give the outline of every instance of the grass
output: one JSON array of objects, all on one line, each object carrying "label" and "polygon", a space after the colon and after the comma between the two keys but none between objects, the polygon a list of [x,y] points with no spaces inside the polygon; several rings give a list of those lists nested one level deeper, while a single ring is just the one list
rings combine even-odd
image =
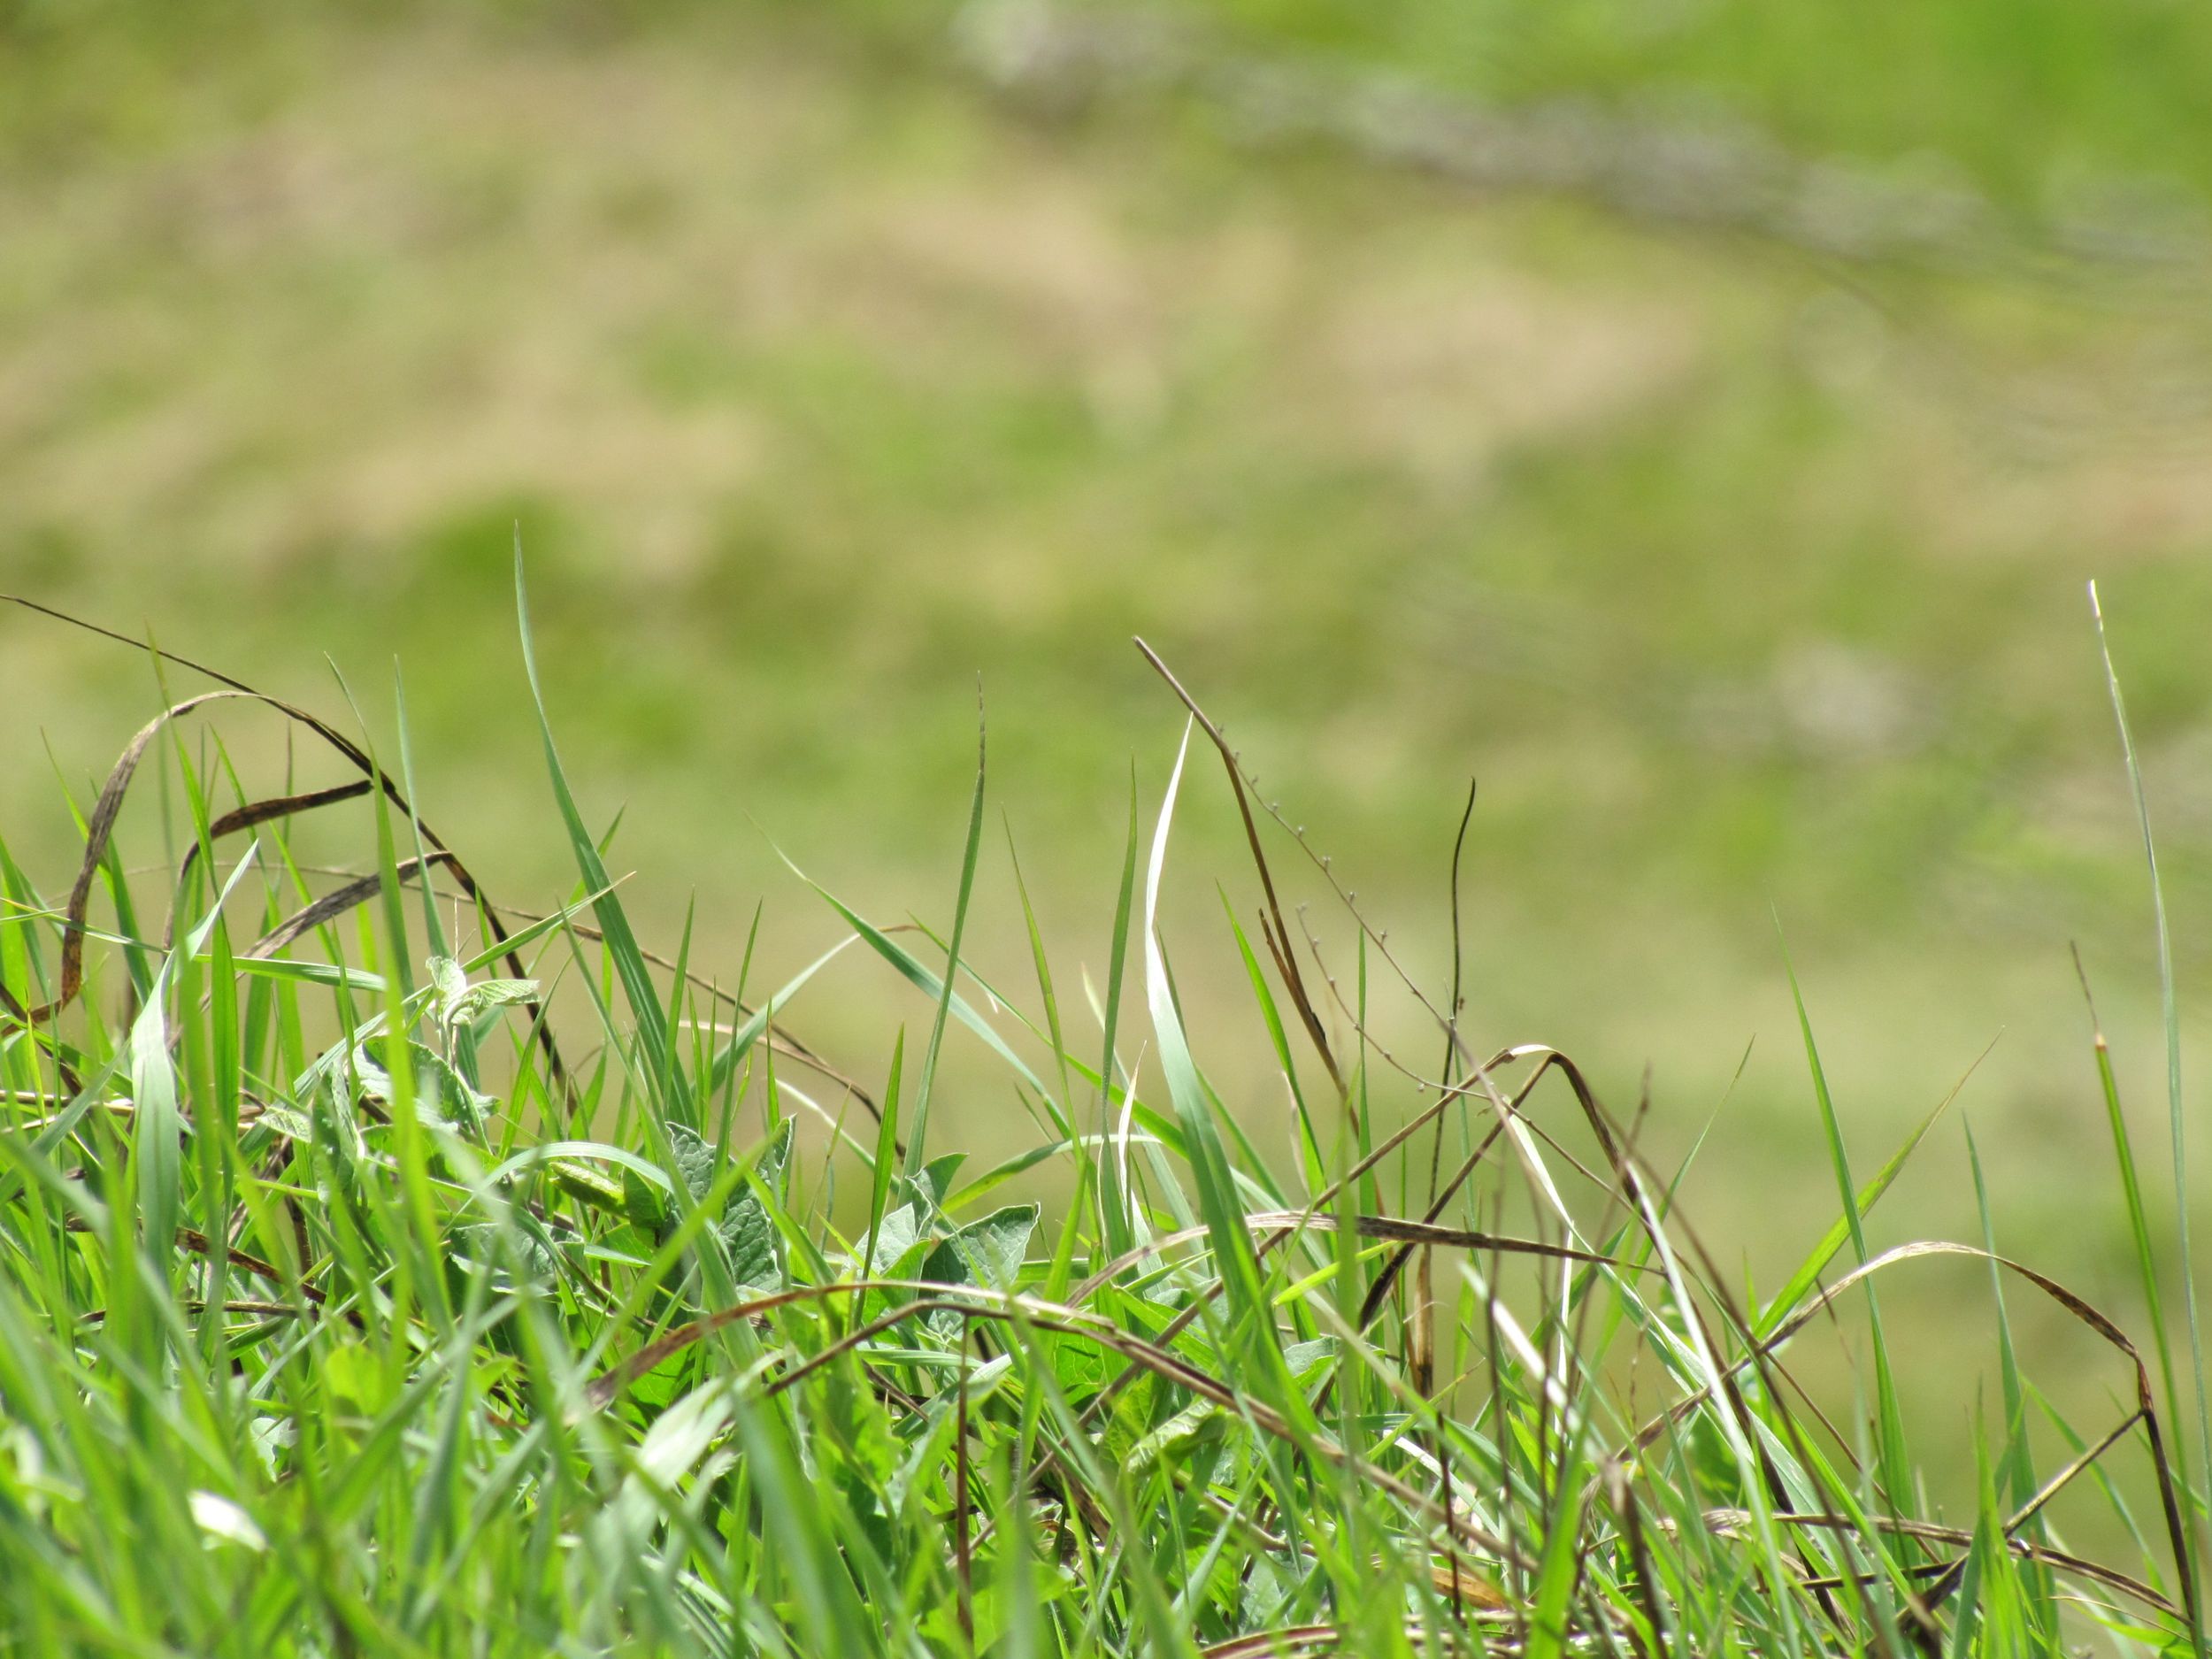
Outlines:
[{"label": "grass", "polygon": [[[2201,1048],[2212,917],[2211,518],[2202,307],[2151,283],[2077,291],[1833,265],[1742,238],[1656,232],[1570,202],[1465,195],[1317,150],[1248,152],[1200,109],[1141,99],[1063,120],[1000,104],[964,78],[928,7],[16,7],[0,68],[0,588],[36,594],[327,709],[329,649],[397,767],[388,661],[407,662],[413,788],[507,896],[550,908],[574,876],[510,651],[497,647],[513,521],[526,526],[541,675],[586,820],[604,831],[637,936],[712,972],[780,985],[819,956],[826,917],[755,823],[862,916],[943,926],[972,811],[975,677],[988,689],[994,778],[962,956],[998,983],[1034,978],[1006,821],[1074,1041],[1095,1067],[1137,742],[1148,823],[1172,743],[1133,632],[1187,669],[1424,985],[1454,977],[1441,897],[1467,776],[1482,780],[1460,868],[1466,1036],[1485,1049],[1537,1035],[1578,1056],[1604,1100],[1654,1102],[1638,1144],[1680,1184],[1710,1255],[1764,1291],[1789,1283],[1837,1191],[1775,933],[1779,910],[1857,1179],[1972,1075],[1868,1225],[1869,1243],[1982,1234],[1954,1118],[1971,1111],[2001,1236],[2102,1305],[2130,1306],[2142,1279],[2124,1203],[2080,1203],[2076,1176],[2111,1156],[2068,941],[2081,944],[2147,1171],[2146,1224],[2165,1236],[2163,1012],[2136,834],[2078,594],[2102,571],[2170,913],[2177,1030]],[[1532,27],[1612,64],[1603,76],[1443,37],[1437,8],[1236,8],[1232,39],[1407,65],[1488,95],[1731,102],[1810,152],[1888,162],[1932,146],[2032,219],[2066,207],[2070,178],[2199,166],[2191,13],[2064,7],[2094,50],[2051,52],[2053,9],[1932,0],[1909,16],[1800,8],[1727,62],[1705,45],[1740,7],[1541,8]],[[2,616],[0,761],[12,850],[62,898],[102,764],[148,713],[148,685],[104,643]],[[1201,773],[1182,793],[1161,900],[1195,1057],[1249,1135],[1281,1152],[1279,1059],[1252,1018],[1248,978],[1210,883],[1247,856],[1234,803]],[[1972,1513],[1971,1390],[1949,1367],[1967,1268],[1893,1273],[1880,1306],[1932,1505]],[[1032,1133],[995,1057],[953,1020],[932,1083],[932,1141],[1000,1149]],[[880,1085],[892,979],[854,946],[809,983],[804,1031]],[[2078,1324],[2032,1296],[2008,1313],[2021,1365],[2071,1418],[2103,1410],[2112,1373]],[[357,802],[297,820],[296,860],[359,870],[373,835]],[[1795,1363],[1824,1399],[1877,1387],[1863,1348],[1801,1342]],[[276,721],[233,714],[224,731],[238,771],[273,787],[288,764]],[[1426,1018],[1371,964],[1381,1041],[1427,1054]],[[1065,1164],[1048,1161],[1002,1189],[1059,1210]],[[125,867],[170,856],[148,796]],[[1326,890],[1282,868],[1285,910]],[[916,1013],[905,1058],[910,1095],[928,1032]],[[2019,88],[2043,58],[2064,96]],[[1145,1025],[1133,962],[1122,1030]]]},{"label": "grass", "polygon": [[1509,101],[1569,97],[1632,109],[1671,102],[1747,117],[1798,150],[1893,165],[1904,163],[1973,179],[2030,217],[2062,206],[2066,194],[2154,180],[2186,199],[2212,187],[2201,159],[2205,115],[2200,90],[2212,73],[2212,30],[2196,15],[2159,7],[2112,8],[2066,0],[2005,6],[1995,0],[1774,9],[1747,0],[1713,0],[1656,9],[1597,0],[1549,6],[1517,0],[1476,11],[1436,0],[1363,6],[1351,0],[1210,0],[1200,9],[1254,42],[1385,65]]},{"label": "grass", "polygon": [[[2146,1300],[2108,1310],[1998,1249],[2008,1229],[1973,1156],[1984,1243],[1871,1244],[1865,1226],[1920,1138],[1860,1179],[1805,1025],[1845,1213],[1766,1294],[1717,1264],[1680,1195],[1683,1171],[1647,1160],[1646,1112],[1609,1110],[1574,1058],[1540,1044],[1472,1048],[1451,987],[1424,987],[1348,895],[1327,919],[1278,898],[1310,856],[1196,702],[1163,794],[1128,812],[1108,972],[1076,1002],[1023,894],[1034,983],[989,983],[964,953],[989,823],[986,743],[950,909],[926,923],[875,924],[827,893],[826,954],[782,986],[695,972],[690,928],[667,955],[648,950],[560,759],[524,611],[524,660],[572,887],[541,917],[503,907],[503,871],[442,841],[417,809],[406,725],[387,748],[174,658],[157,659],[167,703],[80,813],[84,858],[69,894],[48,893],[0,849],[0,1563],[10,1586],[0,1635],[17,1652],[124,1654],[1695,1655],[2203,1653],[2204,1429],[2159,1282],[2193,1307],[2190,1261],[2151,1222],[2101,1033],[2094,1039]],[[1893,1396],[1876,1286],[1940,1271],[1995,1307],[2002,1395],[1949,1427],[1909,1418]],[[1248,864],[1217,871],[1248,983],[1244,1032],[1190,1023],[1177,973],[1192,926],[1165,882],[1179,802],[1225,786],[1246,830]],[[856,953],[913,990],[915,1025],[879,1033],[880,1065],[834,1064],[799,1040],[819,967]],[[2053,1308],[2099,1348],[2111,1404],[2076,1418],[2021,1369],[2012,1332],[2031,1306]],[[961,1145],[940,1061],[958,1043],[983,1056],[1033,1127],[1024,1144]],[[1202,1058],[1248,1043],[1273,1073],[1286,1156],[1217,1091]],[[234,762],[220,734],[257,703],[296,729],[300,764],[269,780]],[[1967,1513],[1943,1515],[1920,1474],[1932,1441],[1962,1435],[1979,1474]],[[1839,1343],[1871,1359],[1875,1397],[1806,1389],[1797,1361]],[[353,868],[323,871],[300,850],[320,820],[346,824]],[[125,826],[152,818],[166,856],[127,865]],[[1014,1182],[1059,1171],[1064,1203],[1006,1202]],[[1421,1046],[1385,1047],[1384,1004],[1413,1010]]]},{"label": "grass", "polygon": [[[2005,1118],[1991,1173],[2023,1209],[2045,1206],[2027,1144],[2096,1156],[2102,1116],[2079,1099],[2071,937],[2093,967],[2131,1092],[2154,1098],[2159,1010],[2133,834],[2078,614],[2079,578],[2104,570],[2164,854],[2183,1025],[2202,1024],[2212,821],[2203,785],[2212,668],[2195,625],[2212,596],[2201,308],[2132,289],[2068,294],[1832,265],[1737,238],[1653,234],[1570,203],[1477,198],[1323,154],[1256,155],[1172,104],[1040,121],[964,81],[933,14],[905,35],[879,10],[649,7],[617,28],[533,7],[197,12],[189,29],[127,5],[72,27],[55,12],[0,58],[0,193],[16,226],[0,290],[0,580],[318,699],[327,647],[383,719],[388,657],[410,663],[419,784],[523,891],[546,891],[569,863],[541,817],[511,665],[481,645],[518,516],[534,548],[542,664],[571,765],[630,811],[626,862],[684,878],[638,890],[640,932],[673,941],[695,889],[695,956],[738,961],[757,900],[787,879],[749,814],[870,914],[895,915],[960,853],[972,782],[964,712],[980,670],[1041,927],[1099,949],[1112,920],[1091,873],[1120,856],[1129,744],[1155,695],[1126,634],[1208,667],[1209,688],[1380,918],[1432,910],[1449,849],[1444,799],[1483,777],[1463,871],[1471,1017],[1490,1041],[1540,1029],[1627,1099],[1651,1063],[1670,1160],[1724,1091],[1741,1128],[1691,1180],[1827,1199],[1771,918],[1780,910],[1855,1135],[1901,1137],[2002,1030],[1966,1099]],[[140,678],[9,619],[9,681],[73,687],[0,739],[12,769],[107,753],[141,718]],[[2063,1194],[2042,1219],[2070,1278],[2111,1291],[2132,1277],[2124,1227],[2062,1225]],[[1018,897],[987,858],[969,952],[1000,972],[1027,971]],[[1183,974],[1185,1002],[1209,1025],[1241,1015],[1242,972],[1228,941]],[[27,864],[66,860],[76,832],[50,791],[29,790],[11,831]],[[1188,869],[1217,868],[1241,838],[1227,803],[1200,791],[1182,814]],[[1971,1229],[1964,1183],[1909,1175],[1892,1202],[1920,1228]],[[770,905],[758,950],[780,974],[810,958],[795,907]],[[2035,100],[2013,113],[2027,155],[2065,125]],[[1243,8],[1237,27],[1322,50],[1322,35]],[[857,1001],[817,1012],[825,1039],[871,1035]],[[1968,52],[1916,58],[1917,76],[1994,74]],[[1229,1054],[1216,1081],[1241,1099],[1268,1080]],[[2026,1323],[2039,1371],[2065,1338]],[[2067,74],[2154,84],[2069,57]]]},{"label": "grass", "polygon": [[[1747,0],[1709,0],[1656,8],[1600,0],[1558,5],[1507,0],[1473,11],[1446,0],[1205,0],[1158,13],[1214,22],[1227,39],[1279,52],[1386,66],[1509,102],[1569,97],[1630,109],[1669,103],[1746,117],[1799,150],[1972,179],[2030,217],[2101,189],[2162,192],[2170,211],[2212,190],[2202,87],[2212,75],[2212,27],[2185,7],[2096,5],[2092,0],[1939,0],[1935,4],[1806,5],[1780,13]],[[245,5],[226,5],[186,25],[139,0],[110,0],[89,16],[27,0],[11,0],[0,25],[25,50],[101,33],[125,37],[110,59],[127,76],[129,36],[204,56],[288,27]],[[713,7],[643,2],[585,9],[565,0],[497,0],[469,8],[475,16],[518,30],[538,28],[608,40],[695,24]],[[838,0],[838,25],[880,42],[887,53],[933,49],[961,7],[956,0],[892,6],[877,0]],[[84,82],[45,88],[35,104],[141,132],[149,125],[140,100],[80,102]],[[1141,15],[1147,8],[1118,3],[1102,9]],[[347,18],[353,9],[326,3],[322,12]],[[755,10],[796,13],[788,3]]]}]

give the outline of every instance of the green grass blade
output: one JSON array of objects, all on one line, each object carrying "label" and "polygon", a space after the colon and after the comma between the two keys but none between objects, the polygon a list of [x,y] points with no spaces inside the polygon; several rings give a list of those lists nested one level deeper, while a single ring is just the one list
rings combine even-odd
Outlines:
[{"label": "green grass blade", "polygon": [[636,1032],[644,1071],[664,1116],[689,1126],[689,1092],[683,1083],[660,999],[625,910],[572,795],[555,743],[535,657],[518,530],[515,551],[516,603],[524,664],[542,741],[546,767],[571,849],[586,888],[601,895],[593,905],[595,918],[622,986]]},{"label": "green grass blade", "polygon": [[1963,1077],[1882,1165],[1877,1175],[1860,1188],[1849,1213],[1835,1222],[1813,1251],[1767,1306],[1753,1326],[1761,1336],[1776,1329],[1814,1286],[1845,1244],[1855,1240],[1855,1221],[1861,1225],[1898,1177],[1926,1136],[1959,1094],[1964,1082]]},{"label": "green grass blade", "polygon": [[[1877,1443],[1879,1468],[1889,1502],[1901,1511],[1910,1502],[1911,1471],[1889,1352],[1876,1291],[1870,1280],[1864,1286],[1877,1389]],[[1833,1171],[1837,1182],[1852,1247],[1858,1264],[1863,1267],[1870,1256],[1843,1134],[1801,991],[1784,944],[1785,964]]]},{"label": "green grass blade", "polygon": [[[2206,1355],[2200,1322],[2191,1221],[2193,1197],[2188,1180],[2186,1123],[2171,939],[2165,899],[2140,767],[2094,581],[2087,588],[2101,658],[2138,821],[2150,889],[2156,938],[2165,1055],[2179,1289],[2188,1333],[2195,1409],[2193,1484],[2212,1502],[2212,1408],[2208,1408]],[[2190,1470],[2193,1460],[2177,1401],[2171,1396],[2170,1373],[2169,1425],[2181,1468]],[[2200,1622],[2193,1634],[2200,1655],[2206,1648],[2206,1633]],[[2188,1522],[2194,1540],[2200,1521],[2193,1508]],[[2162,1321],[2162,1309],[2154,1302],[2149,1311],[2154,1321]]]}]

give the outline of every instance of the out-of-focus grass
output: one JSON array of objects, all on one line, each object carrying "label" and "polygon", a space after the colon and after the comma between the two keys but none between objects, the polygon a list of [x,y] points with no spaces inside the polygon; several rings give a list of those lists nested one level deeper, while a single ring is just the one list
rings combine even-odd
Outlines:
[{"label": "out-of-focus grass", "polygon": [[1432,0],[1363,5],[1356,0],[1210,0],[1205,8],[1256,39],[1390,65],[1506,99],[1576,96],[1617,104],[1693,103],[1753,119],[1800,149],[1893,161],[1916,156],[1932,168],[1977,180],[2024,212],[2124,178],[2212,188],[2212,127],[2203,88],[2212,84],[2212,21],[2193,8],[2149,4],[2101,5],[2091,0],[1878,0],[1867,5],[1762,5],[1755,0],[1577,0],[1562,5],[1520,0],[1478,7]]},{"label": "out-of-focus grass", "polygon": [[[1386,915],[1432,912],[1465,775],[1483,778],[1468,860],[1471,1016],[1486,1036],[1540,1031],[1601,1061],[1609,1097],[1632,1101],[1647,1056],[1678,1145],[1760,1039],[1729,1108],[1756,1125],[1708,1175],[1791,1204],[1827,1187],[1772,934],[1782,914],[1853,1135],[1893,1140],[2001,1033],[1965,1102],[2019,1129],[1993,1148],[1993,1179],[2047,1217],[2063,1265],[2129,1283],[2126,1232],[2031,1173],[2107,1156],[2064,941],[2083,940],[2125,1057],[2157,1052],[2132,833],[2078,591],[2102,573],[2163,835],[2184,989],[2205,964],[2212,847],[2212,495],[2204,485],[2212,329],[2170,291],[2066,295],[1824,265],[1762,245],[1639,232],[1566,203],[1477,199],[1323,155],[1256,159],[1173,104],[1044,125],[992,105],[949,67],[927,25],[838,12],[415,13],[15,26],[0,76],[0,565],[6,584],[323,701],[322,647],[369,687],[403,654],[426,795],[457,833],[558,895],[567,853],[544,839],[501,729],[518,709],[506,657],[483,649],[518,518],[534,560],[546,676],[599,826],[631,802],[616,861],[698,882],[701,960],[735,962],[760,891],[787,879],[747,817],[891,914],[957,850],[979,669],[1031,882],[1056,937],[1107,937],[1089,873],[1119,856],[1130,748],[1157,740],[1158,693],[1125,642],[1139,628],[1188,668],[1264,775]],[[1233,17],[1252,36],[1388,57],[1527,93],[1624,82],[1730,87],[1792,139],[1886,157],[1938,143],[2016,202],[2078,169],[2186,172],[2202,113],[2171,90],[2201,58],[2187,17],[2054,7],[1995,42],[1993,9],[1964,3],[1825,26],[1690,7],[1647,41],[1587,8],[1520,29],[1513,53],[1438,48],[1445,9]],[[9,618],[0,696],[35,705],[68,769],[137,722],[153,692],[127,661]],[[1917,1231],[1975,1232],[1957,1164],[1924,1164],[1892,1202]],[[73,831],[45,788],[19,789],[18,854],[65,861]],[[1181,969],[1194,1002],[1242,995],[1229,956]],[[651,887],[634,908],[672,946],[687,895]],[[1185,833],[1218,849],[1232,820],[1201,800]],[[803,948],[782,904],[766,924],[771,958]],[[984,961],[1026,959],[1014,931],[971,941]],[[12,729],[10,775],[37,778],[45,759]],[[981,1086],[957,1108],[986,1123],[1011,1107]]]}]

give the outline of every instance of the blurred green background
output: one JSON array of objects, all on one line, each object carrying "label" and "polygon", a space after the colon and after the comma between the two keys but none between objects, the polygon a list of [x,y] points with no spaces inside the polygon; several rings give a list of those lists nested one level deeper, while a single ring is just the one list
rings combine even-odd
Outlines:
[{"label": "blurred green background", "polygon": [[[1148,825],[1181,725],[1128,636],[1158,645],[1432,985],[1448,979],[1445,871],[1467,778],[1481,779],[1464,874],[1470,1030],[1570,1048],[1624,1111],[1651,1074],[1653,1149],[1678,1156],[1727,1095],[1689,1199],[1702,1234],[1772,1286],[1835,1211],[1775,926],[1786,929],[1863,1176],[1994,1041],[1962,1096],[1990,1163],[2001,1240],[2123,1307],[2132,1277],[2070,941],[2093,975],[2163,1214],[2163,1076],[2147,885],[2083,587],[2101,577],[2162,840],[2198,1103],[2212,952],[2212,12],[2162,0],[1921,0],[1778,6],[1745,0],[1234,0],[1165,13],[1084,12],[1108,66],[1079,96],[980,73],[974,46],[1069,16],[910,6],[11,4],[0,6],[0,580],[330,711],[345,708],[327,654],[387,740],[400,662],[425,811],[511,902],[543,908],[567,892],[513,640],[510,534],[520,523],[556,723],[646,927],[671,949],[695,896],[698,961],[731,976],[761,900],[764,977],[810,958],[835,929],[769,843],[881,919],[948,920],[973,763],[977,676],[988,703],[994,806],[974,949],[1002,985],[1029,983],[1002,833],[1011,828],[1065,989],[1102,978],[1133,766]],[[1511,120],[1752,134],[1831,182],[1967,204],[1978,251],[1868,259],[1623,189],[1470,188],[1325,132],[1267,141],[1190,64],[1476,100]],[[0,829],[43,883],[65,888],[74,834],[54,772],[83,797],[157,694],[127,653],[13,611],[0,615]],[[1249,919],[1254,897],[1217,768],[1187,791],[1170,926],[1206,1064],[1273,1145],[1284,1110],[1212,887]],[[1933,1345],[1915,1406],[1966,1421],[1957,1332],[1986,1328],[1982,1280],[1943,1266],[1900,1283],[1894,1322]],[[876,1078],[895,1021],[926,1018],[888,976],[851,961],[801,1004],[795,1028]],[[1945,1125],[1878,1219],[1877,1239],[1978,1233],[1956,1124]],[[939,1128],[986,1156],[1028,1134],[997,1073],[964,1053]],[[2042,1308],[2017,1309],[2025,1340],[2063,1375],[2092,1352]],[[230,717],[227,737],[271,779],[284,757],[273,727]],[[1349,933],[1319,905],[1314,926],[1348,976]]]}]

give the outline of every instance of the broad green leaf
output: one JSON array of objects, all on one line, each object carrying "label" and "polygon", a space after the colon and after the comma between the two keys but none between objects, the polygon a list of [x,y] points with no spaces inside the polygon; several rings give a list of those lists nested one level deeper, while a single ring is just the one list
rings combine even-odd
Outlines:
[{"label": "broad green leaf", "polygon": [[1179,1411],[1136,1441],[1128,1453],[1124,1466],[1132,1476],[1141,1474],[1159,1461],[1178,1462],[1201,1445],[1223,1440],[1232,1420],[1215,1402],[1201,1399]]},{"label": "broad green leaf", "polygon": [[739,1286],[764,1291],[781,1288],[785,1281],[781,1236],[758,1197],[747,1192],[733,1199],[728,1214],[720,1225],[719,1233],[729,1259],[733,1278]]},{"label": "broad green leaf", "polygon": [[[471,1087],[444,1057],[423,1043],[411,1041],[406,1047],[415,1068],[416,1086],[412,1094],[419,1117],[440,1125],[476,1134],[497,1102]],[[349,1064],[356,1100],[368,1100],[388,1107],[397,1096],[392,1080],[380,1056],[382,1041],[365,1040],[355,1045]]]},{"label": "broad green leaf", "polygon": [[[762,1290],[780,1289],[787,1280],[782,1236],[760,1194],[748,1182],[733,1194],[718,1230],[738,1284]],[[794,1136],[794,1124],[787,1118],[773,1141],[759,1154],[754,1171],[760,1182],[780,1198]]]},{"label": "broad green leaf", "polygon": [[[503,1229],[494,1223],[470,1223],[451,1228],[447,1236],[450,1259],[464,1269],[490,1273],[497,1288],[508,1287],[509,1249],[502,1239]],[[526,1273],[534,1284],[549,1284],[557,1276],[559,1263],[554,1252],[542,1239],[521,1228],[507,1230],[515,1255],[519,1256]]]},{"label": "broad green leaf", "polygon": [[927,1211],[933,1213],[942,1208],[959,1169],[966,1161],[966,1154],[950,1152],[931,1160],[905,1183],[906,1193]]},{"label": "broad green leaf", "polygon": [[672,1122],[667,1130],[675,1164],[674,1173],[679,1176],[695,1201],[703,1199],[713,1184],[717,1158],[714,1146],[694,1130],[683,1125]]},{"label": "broad green leaf", "polygon": [[1034,1203],[1004,1208],[961,1229],[949,1241],[967,1263],[969,1281],[996,1290],[1011,1291],[1016,1286],[1041,1215]]},{"label": "broad green leaf", "polygon": [[906,1203],[887,1211],[863,1245],[858,1258],[861,1262],[873,1263],[873,1273],[878,1278],[890,1276],[895,1267],[919,1240],[923,1235],[915,1206]]}]

